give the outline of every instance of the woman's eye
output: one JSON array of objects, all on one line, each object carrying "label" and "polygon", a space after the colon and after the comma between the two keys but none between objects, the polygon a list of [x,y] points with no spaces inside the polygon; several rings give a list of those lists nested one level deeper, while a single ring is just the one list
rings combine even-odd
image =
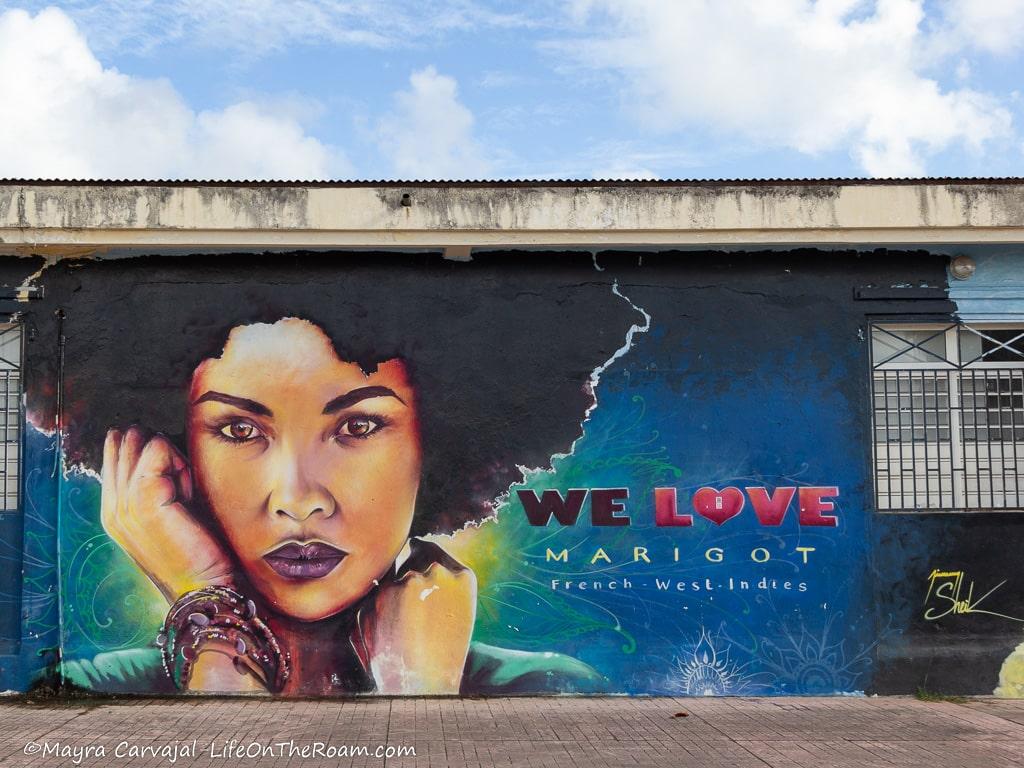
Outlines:
[{"label": "woman's eye", "polygon": [[247,442],[255,439],[263,435],[256,426],[246,421],[233,421],[221,428],[220,433],[225,437],[236,442]]},{"label": "woman's eye", "polygon": [[383,426],[381,422],[369,417],[354,416],[342,423],[338,430],[337,435],[342,437],[365,438],[377,431]]}]

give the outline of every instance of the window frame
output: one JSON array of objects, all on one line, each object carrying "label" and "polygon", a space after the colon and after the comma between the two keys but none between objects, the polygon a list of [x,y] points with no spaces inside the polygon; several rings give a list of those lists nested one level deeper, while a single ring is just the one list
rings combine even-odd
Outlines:
[{"label": "window frame", "polygon": [[[8,389],[4,390],[4,413],[17,413],[16,440],[7,440],[7,425],[4,425],[4,440],[0,442],[2,446],[17,445],[17,456],[15,464],[16,473],[13,494],[8,492],[7,477],[7,469],[10,465],[7,461],[7,447],[0,448],[0,456],[3,460],[3,478],[0,482],[2,492],[0,502],[0,515],[23,515],[25,507],[26,487],[25,458],[27,429],[26,431],[27,417],[25,395],[25,386],[26,326],[22,319],[12,314],[0,315],[0,336],[8,332],[16,331],[18,335],[17,347],[18,358],[15,362],[0,357],[0,373],[11,371],[15,373],[17,384],[16,391],[12,393]],[[6,411],[9,399],[12,394],[16,397],[17,410]],[[7,498],[13,495],[16,503],[11,507],[7,507]],[[2,367],[5,362],[11,365],[10,369]]]},{"label": "window frame", "polygon": [[[1018,469],[1018,445],[1021,451],[1020,463],[1024,465],[1024,439],[1018,440],[1015,435],[1018,427],[1024,428],[1024,412],[1020,422],[1013,422],[1013,412],[1020,410],[1013,405],[1015,372],[1019,372],[1024,398],[1024,356],[1019,349],[1013,351],[1021,357],[1016,362],[982,360],[996,349],[964,363],[962,336],[964,332],[975,332],[1007,349],[1024,348],[1024,323],[1002,322],[967,323],[955,320],[924,320],[903,321],[893,318],[869,319],[868,336],[870,371],[869,389],[870,403],[871,474],[874,510],[880,514],[960,514],[1022,512],[1024,508],[1022,485],[1024,470]],[[906,446],[924,445],[925,485],[928,490],[928,446],[934,446],[938,464],[939,506],[922,506],[917,503],[917,461],[916,446],[911,449],[913,488],[910,492],[903,490],[904,480],[900,480],[899,501],[904,504],[908,496],[914,496],[915,506],[882,506],[883,497],[891,504],[894,496],[891,481],[888,490],[883,489],[880,474],[884,463],[892,467],[888,451],[882,460],[879,455],[878,429],[890,431],[888,394],[883,394],[886,417],[884,424],[879,420],[878,395],[879,372],[908,372],[908,384],[913,382],[912,373],[920,371],[923,377],[925,371],[944,372],[948,386],[946,391],[949,435],[950,490],[944,493],[942,489],[942,448],[941,429],[943,425],[937,415],[935,427],[937,436],[934,441],[928,441],[928,423],[924,423],[925,437],[924,441],[915,441],[913,432],[914,392],[910,389],[911,437],[909,441],[903,441],[902,432],[906,426],[899,422],[900,439],[886,444],[900,447],[901,459]],[[1003,452],[1007,443],[1003,440],[993,441],[987,415],[985,425],[987,440],[979,442],[975,438],[972,459],[965,458],[968,441],[964,434],[968,429],[978,430],[978,424],[964,425],[964,394],[961,390],[965,371],[993,371],[1004,370],[1010,372],[1011,439],[1008,443],[1014,446],[1014,465],[1010,476],[1014,478],[1014,504],[1002,506],[983,506],[981,484],[983,476],[979,446],[986,445],[988,453],[989,488],[985,494],[993,504],[996,495],[1008,496],[1005,469],[1000,472],[1005,484],[997,495],[992,465],[992,446],[999,446],[1000,467],[1004,466],[1006,458]],[[921,341],[878,362],[875,361],[875,336],[877,330],[911,345],[911,341],[900,335],[901,331],[933,331],[944,338],[945,358],[922,362],[894,362],[908,351],[928,342],[930,338]],[[1014,337],[1004,342],[983,334],[990,330],[1018,331]],[[922,386],[922,409],[926,408],[927,389]],[[903,412],[898,398],[903,395],[897,391],[896,410]],[[968,475],[969,461],[974,463],[974,475]],[[952,504],[943,503],[943,495],[952,496]],[[969,498],[977,495],[978,505],[972,505]],[[975,491],[970,490],[970,479],[978,485]],[[1005,429],[1001,416],[997,429]],[[997,401],[996,411],[1001,411],[1002,405]],[[938,392],[938,376],[934,391]],[[936,414],[941,413],[936,404]]]}]

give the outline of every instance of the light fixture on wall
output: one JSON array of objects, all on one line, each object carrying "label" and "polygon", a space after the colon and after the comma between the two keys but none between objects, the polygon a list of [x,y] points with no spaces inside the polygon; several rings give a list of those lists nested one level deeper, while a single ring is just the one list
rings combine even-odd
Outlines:
[{"label": "light fixture on wall", "polygon": [[953,277],[959,280],[965,280],[973,276],[976,270],[976,264],[973,258],[965,255],[960,255],[953,258],[950,265],[950,271]]}]

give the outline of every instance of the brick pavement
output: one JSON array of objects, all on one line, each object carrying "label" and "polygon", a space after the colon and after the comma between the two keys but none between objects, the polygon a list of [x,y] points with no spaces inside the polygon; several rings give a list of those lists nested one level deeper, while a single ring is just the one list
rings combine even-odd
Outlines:
[{"label": "brick pavement", "polygon": [[[1024,703],[980,698],[961,703],[925,702],[903,697],[843,698],[706,699],[544,698],[460,700],[456,699],[258,700],[253,699],[85,700],[58,703],[0,699],[0,766],[35,768],[45,766],[275,766],[295,768],[330,766],[429,766],[601,768],[608,766],[660,766],[820,768],[847,766],[926,766],[930,768],[995,768],[1024,765]],[[376,757],[377,746],[414,747],[416,756]],[[369,754],[327,755],[328,748],[365,748]],[[231,739],[245,750],[270,750],[264,755],[232,755]],[[319,741],[325,754],[300,753],[315,748]],[[180,752],[195,743],[196,758]]]}]

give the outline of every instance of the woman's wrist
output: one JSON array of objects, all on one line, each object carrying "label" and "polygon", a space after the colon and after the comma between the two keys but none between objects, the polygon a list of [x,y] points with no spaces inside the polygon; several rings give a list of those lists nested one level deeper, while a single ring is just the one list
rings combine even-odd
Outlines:
[{"label": "woman's wrist", "polygon": [[219,585],[207,585],[182,594],[171,607],[156,641],[161,650],[165,672],[180,690],[197,689],[198,679],[193,684],[193,674],[200,670],[200,677],[209,677],[212,672],[220,681],[221,673],[227,667],[216,656],[227,659],[236,675],[255,678],[270,692],[279,692],[290,676],[290,656],[281,646],[273,632],[257,615],[255,604],[231,587]]},{"label": "woman's wrist", "polygon": [[174,579],[166,582],[158,581],[154,579],[154,583],[164,596],[169,605],[173,605],[182,595],[209,587],[224,587],[234,590],[236,581],[234,571],[211,570],[213,571],[190,574],[176,574]]}]

